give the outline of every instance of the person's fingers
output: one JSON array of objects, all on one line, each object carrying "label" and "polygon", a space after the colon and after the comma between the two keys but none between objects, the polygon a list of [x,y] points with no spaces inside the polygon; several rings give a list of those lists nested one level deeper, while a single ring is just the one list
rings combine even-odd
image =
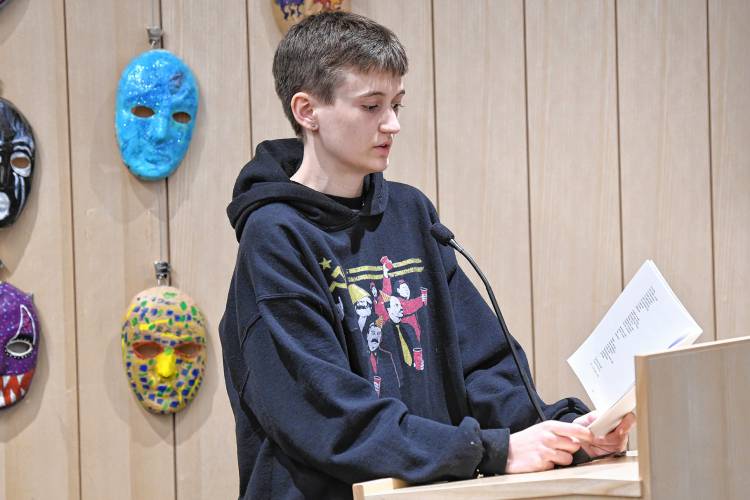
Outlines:
[{"label": "person's fingers", "polygon": [[566,437],[560,437],[557,448],[561,450],[565,451],[569,453],[574,453],[580,449],[581,443]]},{"label": "person's fingers", "polygon": [[573,453],[577,451],[581,446],[580,442],[572,439],[566,436],[560,436],[556,434],[551,433],[552,438],[544,444],[553,449],[565,451],[569,453]]},{"label": "person's fingers", "polygon": [[540,441],[542,445],[551,450],[562,450],[573,453],[579,449],[581,445],[579,441],[566,436],[562,436],[550,431],[547,431],[540,436]]},{"label": "person's fingers", "polygon": [[597,418],[598,412],[595,410],[584,415],[577,417],[573,422],[573,423],[587,427],[590,424]]},{"label": "person's fingers", "polygon": [[592,442],[594,438],[593,433],[587,428],[581,425],[557,421],[548,421],[544,423],[549,425],[547,428],[559,436],[564,436],[584,442]]},{"label": "person's fingers", "polygon": [[552,464],[563,465],[570,465],[573,460],[572,454],[561,450],[552,450],[552,451],[547,458]]},{"label": "person's fingers", "polygon": [[627,414],[621,419],[616,428],[611,431],[608,435],[620,435],[628,433],[635,424],[635,416],[632,412]]},{"label": "person's fingers", "polygon": [[636,418],[635,414],[631,412],[626,415],[622,420],[618,427],[622,428],[623,432],[625,433],[629,432],[636,423]]},{"label": "person's fingers", "polygon": [[627,446],[629,425],[628,427],[627,422],[625,426],[620,426],[605,436],[596,438],[592,443],[596,447],[613,451],[621,451]]},{"label": "person's fingers", "polygon": [[605,437],[615,440],[620,440],[627,439],[627,435],[635,424],[635,416],[632,412],[623,417],[623,418],[616,428]]}]

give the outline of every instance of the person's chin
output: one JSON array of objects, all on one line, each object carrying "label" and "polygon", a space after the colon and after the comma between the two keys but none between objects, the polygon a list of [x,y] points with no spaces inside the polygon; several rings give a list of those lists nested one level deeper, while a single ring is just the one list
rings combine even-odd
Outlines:
[{"label": "person's chin", "polygon": [[388,157],[380,157],[382,158],[377,158],[373,160],[370,164],[368,169],[372,173],[379,173],[385,171],[389,165],[389,161]]}]

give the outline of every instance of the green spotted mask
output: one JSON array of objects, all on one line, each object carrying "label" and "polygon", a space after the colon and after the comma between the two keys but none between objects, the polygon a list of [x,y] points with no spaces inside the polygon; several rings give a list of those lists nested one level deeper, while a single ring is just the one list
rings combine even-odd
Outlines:
[{"label": "green spotted mask", "polygon": [[181,410],[195,397],[202,383],[206,360],[206,342],[205,321],[203,315],[190,297],[174,287],[160,286],[139,292],[129,306],[123,321],[121,336],[123,362],[130,386],[139,402],[148,410],[154,413],[165,414],[175,413]]}]

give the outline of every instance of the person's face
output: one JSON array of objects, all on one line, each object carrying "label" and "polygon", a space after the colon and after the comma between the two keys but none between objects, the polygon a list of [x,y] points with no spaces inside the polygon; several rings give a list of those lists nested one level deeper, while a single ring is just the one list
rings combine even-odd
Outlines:
[{"label": "person's face", "polygon": [[122,351],[124,367],[131,387],[141,405],[151,412],[164,414],[175,413],[183,409],[196,395],[201,385],[205,369],[206,355],[205,321],[201,312],[189,297],[175,288],[162,286],[143,291],[135,297],[126,315],[122,330]]},{"label": "person's face", "polygon": [[185,155],[192,136],[198,104],[198,91],[192,72],[179,58],[164,50],[153,50],[142,54],[134,59],[123,72],[118,88],[115,122],[118,142],[124,163],[138,177],[147,180],[158,180],[170,175],[177,167]]},{"label": "person's face", "polygon": [[397,290],[398,294],[402,297],[406,299],[410,298],[410,290],[407,284],[406,283],[402,283],[398,286]]},{"label": "person's face", "polygon": [[373,324],[370,327],[367,334],[367,339],[368,347],[371,352],[377,350],[381,342],[382,336],[382,332],[380,328]]},{"label": "person's face", "polygon": [[388,309],[387,309],[390,319],[395,323],[399,323],[403,315],[403,308],[399,299],[395,297],[391,297],[389,303]]},{"label": "person's face", "polygon": [[400,131],[398,116],[400,106],[405,92],[401,78],[384,72],[375,72],[363,73],[355,71],[345,71],[343,81],[336,90],[333,103],[327,104],[317,102],[315,108],[315,118],[319,127],[316,133],[316,153],[320,161],[339,171],[354,172],[364,175],[375,172],[382,172],[387,168],[389,156],[395,135]]}]

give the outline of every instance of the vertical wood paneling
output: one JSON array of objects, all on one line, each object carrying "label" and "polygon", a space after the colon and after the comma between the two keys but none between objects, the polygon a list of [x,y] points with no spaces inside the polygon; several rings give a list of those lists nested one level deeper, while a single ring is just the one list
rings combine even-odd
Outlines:
[{"label": "vertical wood paneling", "polygon": [[173,269],[172,283],[193,297],[207,318],[208,356],[204,383],[195,400],[176,417],[176,451],[177,495],[178,500],[236,497],[239,491],[233,417],[225,389],[218,326],[225,307],[227,291],[236,255],[237,244],[225,212],[237,173],[250,155],[249,107],[246,8],[244,0],[223,1],[221,10],[209,3],[165,0],[162,5],[167,48],[179,54],[193,70],[200,88],[200,107],[192,144],[181,166],[169,180],[170,252]]},{"label": "vertical wood paneling", "polygon": [[420,189],[437,205],[437,184],[435,162],[434,93],[431,1],[427,0],[411,1],[406,4],[398,0],[380,0],[376,2],[355,0],[352,3],[352,11],[371,18],[392,30],[404,46],[409,58],[409,71],[404,78],[404,86],[407,93],[403,101],[405,108],[399,117],[401,129],[395,140],[393,151],[389,160],[389,168],[385,173],[386,179],[407,183]]},{"label": "vertical wood paneling", "polygon": [[565,360],[591,332],[618,294],[621,284],[617,149],[614,10],[613,2],[559,1],[530,0],[526,5],[530,189],[536,365],[545,367],[537,373],[537,384],[546,400],[584,392]]},{"label": "vertical wood paneling", "polygon": [[77,316],[79,333],[82,493],[83,500],[148,498],[158,491],[161,498],[173,497],[173,418],[151,415],[141,408],[131,391],[122,366],[120,336],[121,319],[132,297],[140,290],[155,285],[153,263],[160,258],[166,196],[164,182],[141,182],[128,172],[120,157],[114,130],[114,102],[120,74],[130,60],[148,48],[145,27],[151,24],[151,2],[100,2],[69,0],[66,5],[68,25],[68,76],[70,84],[70,121],[72,146],[73,204],[75,240]]},{"label": "vertical wood paneling", "polygon": [[750,69],[747,62],[750,49],[750,4],[742,0],[710,0],[709,5],[711,121],[713,189],[714,239],[714,257],[716,288],[716,330],[718,338],[728,338],[750,334],[750,218],[750,122]]},{"label": "vertical wood paneling", "polygon": [[[531,308],[531,293],[526,132],[523,4],[521,0],[473,3],[471,7],[447,0],[435,2],[435,42],[437,137],[439,165],[439,195],[441,219],[474,256],[493,285],[509,329],[525,348],[529,361],[533,360]],[[467,273],[483,292],[483,286],[470,266],[461,261]],[[461,27],[461,36],[456,36],[457,26]]]},{"label": "vertical wood paneling", "polygon": [[272,70],[273,57],[282,35],[274,20],[270,1],[247,0],[248,12],[248,31],[250,62],[251,118],[252,142],[253,151],[260,141],[288,137],[294,137],[294,132],[283,111],[280,101],[275,92]]},{"label": "vertical wood paneling", "polygon": [[35,498],[78,499],[79,481],[75,319],[69,149],[64,12],[62,2],[49,0],[18,0],[7,5],[0,14],[0,60],[2,64],[2,96],[15,104],[33,126],[36,143],[36,165],[29,201],[20,217],[13,226],[0,230],[0,257],[8,268],[0,270],[0,277],[27,292],[33,293],[39,316],[41,332],[40,350],[35,374],[27,396],[21,402],[0,412],[0,498],[23,500]]},{"label": "vertical wood paneling", "polygon": [[623,266],[626,283],[646,259],[653,259],[687,309],[703,329],[702,342],[714,339],[708,110],[706,31],[706,4],[704,0],[683,0],[663,1],[643,0],[617,3],[619,78]]}]

